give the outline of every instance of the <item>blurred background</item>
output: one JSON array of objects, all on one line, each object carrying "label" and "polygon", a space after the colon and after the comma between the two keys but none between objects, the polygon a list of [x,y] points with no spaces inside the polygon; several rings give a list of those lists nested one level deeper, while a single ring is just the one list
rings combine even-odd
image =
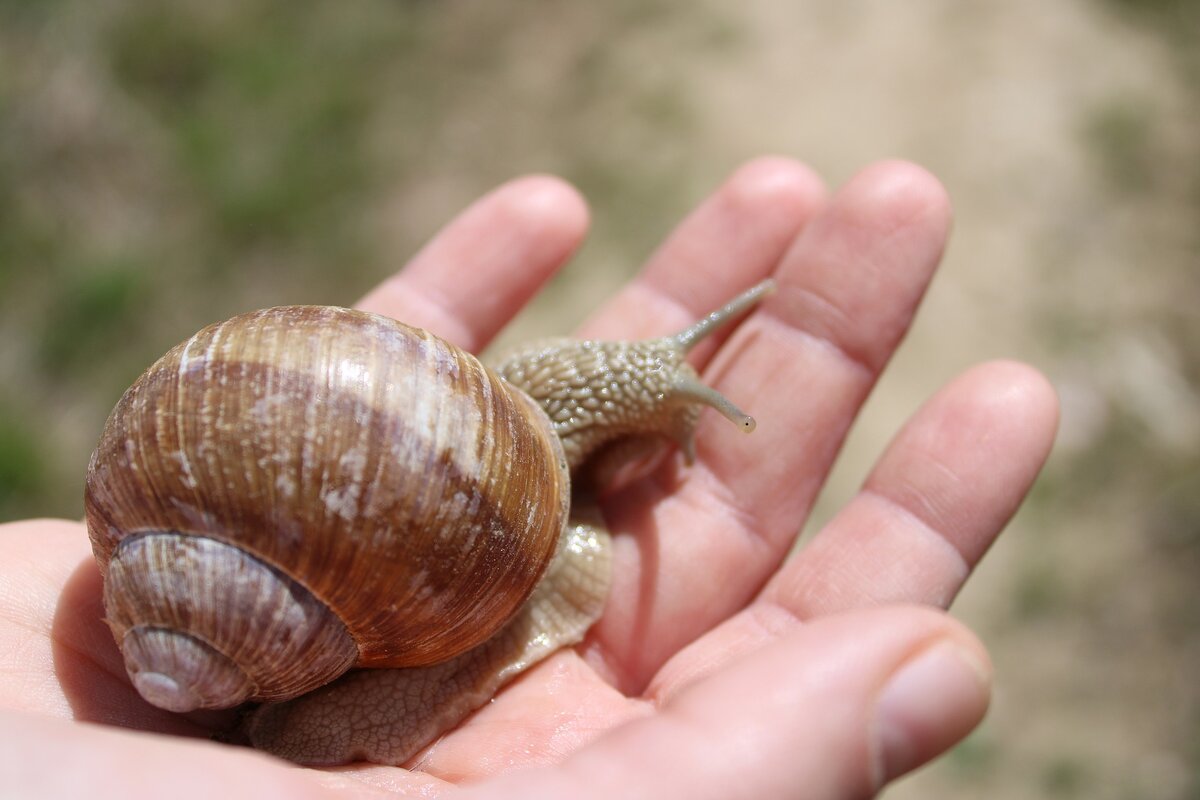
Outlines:
[{"label": "blurred background", "polygon": [[809,528],[848,498],[893,430],[939,385],[975,361],[1000,356],[1030,360],[1050,375],[1063,396],[1064,417],[1056,453],[1029,501],[955,608],[992,648],[998,671],[994,708],[981,728],[947,758],[889,790],[892,798],[1198,798],[1200,791],[1200,4],[1195,0],[1020,0],[966,4],[957,0],[609,0],[599,3],[241,0],[132,1],[0,0],[0,520],[36,515],[80,517],[82,472],[103,420],[123,389],[160,353],[204,324],[255,307],[300,302],[352,304],[462,207],[503,180],[530,170],[558,173],[578,185],[592,203],[595,230],[577,260],[518,321],[506,338],[563,332],[632,273],[674,223],[742,161],[768,151],[805,159],[835,185],[868,161],[896,155],[921,162],[945,181],[956,207],[956,227],[945,263],[905,348],[878,387]]}]

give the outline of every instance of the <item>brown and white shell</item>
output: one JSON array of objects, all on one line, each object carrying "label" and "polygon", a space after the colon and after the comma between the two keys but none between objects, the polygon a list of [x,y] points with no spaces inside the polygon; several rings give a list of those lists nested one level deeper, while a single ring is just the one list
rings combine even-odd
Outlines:
[{"label": "brown and white shell", "polygon": [[252,312],[204,329],[163,356],[128,390],[110,416],[90,464],[85,497],[88,528],[105,580],[105,611],[135,684],[147,699],[171,710],[226,707],[251,699],[276,700],[298,695],[354,666],[416,666],[437,663],[480,644],[514,615],[539,582],[566,522],[570,491],[562,447],[541,410],[469,355],[424,331],[372,314],[331,307],[295,306]]}]

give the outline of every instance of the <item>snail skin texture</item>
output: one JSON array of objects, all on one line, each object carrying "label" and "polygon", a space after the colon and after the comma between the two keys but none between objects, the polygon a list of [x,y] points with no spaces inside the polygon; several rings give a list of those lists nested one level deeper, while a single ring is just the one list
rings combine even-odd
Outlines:
[{"label": "snail skin texture", "polygon": [[133,684],[148,702],[175,712],[247,705],[234,738],[300,763],[330,765],[360,760],[399,765],[488,700],[506,681],[559,648],[577,643],[604,609],[609,583],[609,540],[590,495],[649,439],[669,438],[692,458],[692,434],[702,406],[712,406],[748,431],[754,421],[701,381],[684,358],[694,343],[756,303],[773,285],[765,281],[675,336],[638,342],[546,340],[516,348],[487,368],[471,355],[420,329],[376,315],[333,307],[299,306],[254,311],[208,327],[166,353],[131,386],[109,417],[88,469],[84,504],[92,547],[104,578],[104,610]]}]

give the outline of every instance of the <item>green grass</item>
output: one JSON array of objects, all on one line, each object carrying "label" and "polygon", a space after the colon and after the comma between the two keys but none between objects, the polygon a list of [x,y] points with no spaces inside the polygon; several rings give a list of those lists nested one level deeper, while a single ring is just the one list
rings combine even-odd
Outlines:
[{"label": "green grass", "polygon": [[1156,115],[1137,98],[1122,97],[1113,100],[1092,112],[1086,121],[1083,136],[1086,145],[1099,169],[1114,190],[1123,194],[1143,193],[1155,187],[1158,169],[1162,168],[1156,156],[1153,125]]},{"label": "green grass", "polygon": [[130,340],[137,340],[137,308],[149,298],[148,271],[136,262],[115,261],[81,269],[62,281],[46,318],[39,339],[39,358],[42,368],[53,377],[88,371],[91,366],[104,360]]},{"label": "green grass", "polygon": [[[290,302],[351,303],[418,249],[432,229],[388,225],[381,250],[381,210],[399,193],[405,205],[422,202],[403,193],[410,181],[447,179],[478,193],[523,171],[551,169],[579,183],[592,205],[602,256],[618,269],[630,272],[684,207],[695,171],[687,145],[691,119],[683,66],[645,72],[626,61],[625,41],[649,26],[673,26],[682,49],[732,48],[737,34],[722,20],[659,0],[625,0],[589,8],[548,7],[524,0],[470,8],[412,0],[368,0],[354,5],[256,0],[235,4],[90,3],[83,0],[31,3],[0,0],[0,298],[1,369],[31,436],[11,439],[10,491],[0,495],[0,519],[28,513],[78,515],[78,480],[104,417],[125,386],[160,353],[204,324],[251,307]],[[525,87],[511,69],[542,43],[526,35],[539,26],[571,38],[564,73]],[[17,470],[36,442],[41,466]],[[609,135],[618,121],[626,140]]]},{"label": "green grass", "polygon": [[1014,607],[1013,612],[1015,618],[1026,624],[1052,617],[1064,607],[1064,588],[1060,565],[1051,563],[1047,560],[1024,566],[1017,577],[1017,583],[1012,599]]},{"label": "green grass", "polygon": [[30,425],[29,412],[14,405],[0,401],[0,508],[12,509],[14,513],[31,512],[43,501],[50,477],[43,448],[44,444]]},{"label": "green grass", "polygon": [[1040,782],[1045,796],[1059,798],[1068,798],[1082,796],[1090,787],[1089,771],[1087,766],[1076,759],[1066,756],[1060,755],[1052,757],[1043,765],[1040,776]]},{"label": "green grass", "polygon": [[947,764],[955,777],[965,783],[977,783],[997,768],[999,757],[998,749],[984,726],[969,735],[964,740],[950,750],[947,756]]},{"label": "green grass", "polygon": [[[296,18],[304,13],[278,2],[258,2],[241,17],[216,25],[197,18],[195,6],[167,9],[139,5],[116,25],[111,42],[113,72],[121,86],[150,109],[175,141],[174,152],[203,225],[203,239],[213,250],[212,265],[230,265],[229,253],[253,246],[333,237],[369,189],[370,170],[361,139],[370,117],[370,70],[378,65],[389,42],[368,27],[338,36],[337,27],[319,29]],[[263,24],[247,24],[259,16]]]},{"label": "green grass", "polygon": [[[1123,12],[1154,24],[1171,27],[1197,19],[1200,14],[1200,1],[1196,0],[1104,0],[1111,6]],[[1190,32],[1194,36],[1199,35],[1194,30]]]}]

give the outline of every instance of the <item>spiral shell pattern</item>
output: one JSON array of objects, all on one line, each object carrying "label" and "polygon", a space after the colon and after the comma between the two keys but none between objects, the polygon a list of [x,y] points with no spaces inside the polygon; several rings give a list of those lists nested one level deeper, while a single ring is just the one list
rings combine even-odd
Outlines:
[{"label": "spiral shell pattern", "polygon": [[[256,658],[293,660],[298,638],[324,641],[319,633],[279,624],[280,619],[316,619],[325,609],[344,626],[359,666],[417,666],[438,663],[478,645],[514,615],[539,582],[565,526],[570,491],[563,451],[542,411],[468,354],[424,331],[379,316],[332,307],[294,306],[255,311],[204,329],[160,358],[125,394],[110,416],[89,467],[84,503],[94,552],[108,579],[105,610],[119,642],[140,629],[181,630],[234,661],[253,650]],[[196,536],[244,554],[263,568],[215,563],[201,582],[217,586],[275,580],[276,588],[208,592],[199,600],[155,600],[162,608],[142,613],[130,596],[171,595],[164,580],[128,580],[111,559],[146,558],[171,574],[175,550],[149,550],[137,540],[162,535],[183,539],[188,552],[203,550],[185,541]],[[225,644],[232,621],[219,610],[197,610],[188,604],[260,602],[277,609],[267,592],[311,593],[313,610],[268,613],[268,630],[239,630],[255,647]]]}]

